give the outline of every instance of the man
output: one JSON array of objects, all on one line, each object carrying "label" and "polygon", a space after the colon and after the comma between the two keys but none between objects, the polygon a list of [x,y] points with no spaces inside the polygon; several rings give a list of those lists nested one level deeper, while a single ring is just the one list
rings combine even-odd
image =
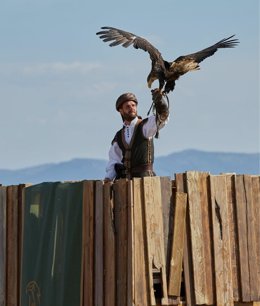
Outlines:
[{"label": "man", "polygon": [[154,176],[155,174],[153,170],[154,152],[153,138],[157,135],[159,130],[166,124],[169,115],[168,104],[158,89],[152,91],[153,107],[156,113],[144,119],[138,116],[137,111],[138,100],[133,93],[125,93],[118,97],[116,104],[116,110],[120,113],[123,120],[123,128],[117,132],[112,142],[109,152],[109,161],[106,168],[106,174],[105,181],[111,181],[115,179],[126,178],[150,176]]}]

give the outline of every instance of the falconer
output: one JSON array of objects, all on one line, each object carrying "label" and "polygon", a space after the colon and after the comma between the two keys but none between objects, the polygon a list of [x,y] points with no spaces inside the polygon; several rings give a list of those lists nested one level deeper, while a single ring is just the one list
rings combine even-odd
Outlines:
[{"label": "falconer", "polygon": [[106,169],[105,181],[113,181],[114,179],[139,177],[154,176],[155,174],[153,167],[154,159],[154,146],[153,139],[158,136],[159,130],[163,128],[168,121],[169,113],[168,101],[160,90],[156,89],[152,91],[152,95],[154,114],[144,119],[139,116],[137,112],[138,101],[136,97],[133,93],[125,93],[119,96],[116,102],[116,109],[121,115],[123,122],[123,126],[116,134],[111,144],[109,152],[109,160]]}]

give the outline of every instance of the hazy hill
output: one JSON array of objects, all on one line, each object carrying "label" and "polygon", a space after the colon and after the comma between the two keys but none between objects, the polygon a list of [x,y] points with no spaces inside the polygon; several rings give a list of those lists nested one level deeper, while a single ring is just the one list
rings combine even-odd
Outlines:
[{"label": "hazy hill", "polygon": [[[191,170],[207,171],[213,174],[225,173],[250,174],[260,174],[260,154],[230,153],[208,152],[193,150],[186,150],[165,156],[157,157],[155,161],[155,170],[157,175],[173,177],[175,173],[179,173]],[[0,170],[0,184],[5,185],[24,183],[39,183],[49,181],[68,181],[88,179],[104,179],[104,171],[107,161],[96,159],[74,159],[69,161],[51,164],[47,164],[16,170]]]}]

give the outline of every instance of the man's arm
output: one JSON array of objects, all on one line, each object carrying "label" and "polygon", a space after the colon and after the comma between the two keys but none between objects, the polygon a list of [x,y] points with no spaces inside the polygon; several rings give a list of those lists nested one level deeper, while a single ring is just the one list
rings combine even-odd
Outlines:
[{"label": "man's arm", "polygon": [[152,93],[153,107],[155,111],[158,123],[165,122],[167,119],[169,115],[169,105],[167,96],[162,94],[160,90],[159,89],[155,89],[151,91],[153,92]]},{"label": "man's arm", "polygon": [[158,133],[158,131],[166,125],[169,119],[169,109],[168,100],[165,99],[159,90],[160,89],[154,89],[156,90],[152,90],[153,108],[153,110],[155,114],[149,117],[148,118],[147,122],[144,124],[143,129],[143,133],[146,138],[155,137]]},{"label": "man's arm", "polygon": [[155,111],[157,126],[157,131],[155,135],[155,139],[159,137],[160,124],[165,123],[169,116],[169,101],[167,95],[162,93],[159,89],[154,89],[153,91],[152,89],[153,108]]},{"label": "man's arm", "polygon": [[144,137],[148,139],[149,138],[154,137],[158,131],[159,130],[163,128],[167,123],[168,122],[168,118],[163,122],[158,122],[155,115],[149,116],[147,121],[143,126],[143,133]]}]

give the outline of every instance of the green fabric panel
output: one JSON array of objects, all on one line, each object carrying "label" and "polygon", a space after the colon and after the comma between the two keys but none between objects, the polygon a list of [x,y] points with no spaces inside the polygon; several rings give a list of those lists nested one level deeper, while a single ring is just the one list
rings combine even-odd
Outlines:
[{"label": "green fabric panel", "polygon": [[24,229],[22,259],[21,298],[21,306],[80,306],[81,278],[82,236],[82,202],[83,182],[69,183],[44,183],[25,188]]}]

